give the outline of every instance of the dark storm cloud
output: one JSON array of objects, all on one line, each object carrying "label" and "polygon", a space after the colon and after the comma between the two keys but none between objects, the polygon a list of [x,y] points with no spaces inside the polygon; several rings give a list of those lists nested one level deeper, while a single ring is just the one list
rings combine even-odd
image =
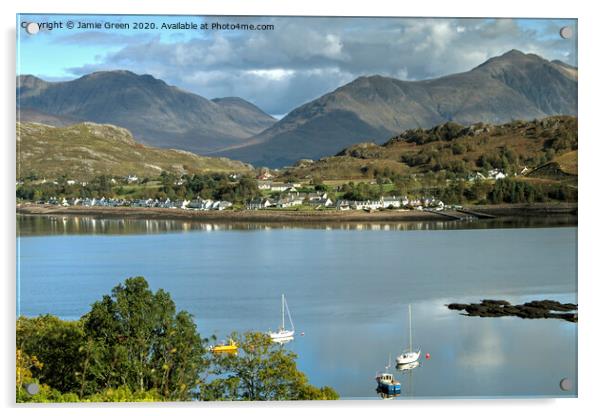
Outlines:
[{"label": "dark storm cloud", "polygon": [[208,97],[239,96],[254,102],[270,114],[282,114],[360,76],[377,74],[410,80],[425,79],[468,70],[495,56],[512,49],[538,54],[548,59],[558,59],[576,65],[576,57],[573,42],[560,39],[557,35],[561,23],[555,21],[521,22],[505,19],[400,19],[378,18],[374,19],[300,18],[252,18],[252,23],[269,22],[275,25],[275,31],[203,32],[203,37],[183,40],[170,35],[132,42],[124,40],[122,49],[105,54],[98,62],[69,69],[76,76],[96,70],[113,69],[129,69],[138,73],[149,73],[170,83]]}]

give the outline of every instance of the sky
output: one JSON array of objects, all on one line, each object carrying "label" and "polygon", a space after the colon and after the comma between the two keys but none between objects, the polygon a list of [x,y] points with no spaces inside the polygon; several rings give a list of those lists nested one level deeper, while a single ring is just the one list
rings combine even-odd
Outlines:
[{"label": "sky", "polygon": [[[125,69],[140,74],[150,74],[170,84],[209,98],[237,96],[252,102],[269,114],[280,117],[298,106],[333,90],[361,76],[376,74],[406,80],[421,80],[469,70],[489,59],[514,49],[537,54],[549,60],[560,60],[577,67],[577,20],[523,19],[474,19],[267,17],[58,15],[18,15],[17,23],[17,75],[30,74],[49,81],[71,80],[95,71]],[[36,35],[29,35],[22,26],[28,22],[45,23],[61,23],[63,27],[43,28]],[[245,30],[235,24],[273,25],[262,30]],[[572,27],[573,38],[564,40],[559,34],[560,27]],[[161,26],[178,24],[196,24],[198,28],[188,29]],[[129,26],[106,28],[105,24],[125,24]],[[216,22],[222,25],[221,30],[213,27]],[[69,29],[66,22],[72,22],[74,27]],[[235,28],[226,28],[227,23]]]}]

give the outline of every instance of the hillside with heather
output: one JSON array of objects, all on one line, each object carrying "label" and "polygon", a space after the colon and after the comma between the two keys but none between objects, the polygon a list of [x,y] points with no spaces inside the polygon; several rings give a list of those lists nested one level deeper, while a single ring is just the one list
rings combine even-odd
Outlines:
[{"label": "hillside with heather", "polygon": [[569,116],[554,116],[532,121],[519,121],[498,125],[480,123],[464,126],[451,122],[428,129],[411,129],[393,137],[381,145],[369,142],[349,146],[333,156],[323,158],[317,161],[301,160],[292,168],[285,170],[285,174],[300,178],[345,179],[375,178],[379,176],[426,174],[430,172],[448,172],[454,175],[467,177],[475,173],[498,169],[508,174],[519,173],[533,177],[556,177],[577,178],[577,149],[578,145],[577,118]]},{"label": "hillside with heather", "polygon": [[223,158],[205,157],[181,150],[161,149],[144,145],[136,141],[133,135],[128,130],[111,125],[103,125],[92,123],[84,123],[61,127],[57,127],[35,123],[17,123],[17,178],[30,175],[40,177],[55,178],[61,176],[77,179],[88,179],[99,175],[153,177],[165,171],[181,175],[185,174],[209,172],[247,172],[252,169],[248,164]]}]

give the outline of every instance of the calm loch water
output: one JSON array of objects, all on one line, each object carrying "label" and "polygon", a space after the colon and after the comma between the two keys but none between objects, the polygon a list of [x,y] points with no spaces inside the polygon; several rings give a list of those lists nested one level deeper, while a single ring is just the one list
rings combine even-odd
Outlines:
[{"label": "calm loch water", "polygon": [[[297,333],[305,332],[286,347],[298,353],[298,365],[315,385],[332,385],[344,398],[376,398],[374,374],[383,370],[390,353],[393,359],[408,343],[407,304],[412,303],[414,344],[422,347],[423,355],[420,366],[410,372],[392,371],[402,383],[402,398],[453,396],[575,396],[577,375],[577,324],[556,320],[524,320],[517,318],[469,318],[444,307],[449,302],[475,302],[488,297],[520,302],[541,298],[577,302],[577,228],[568,221],[458,222],[322,226],[208,225],[175,221],[109,220],[74,218],[18,217],[18,314],[33,316],[49,312],[66,319],[76,319],[89,309],[89,305],[127,277],[144,275],[154,289],[163,288],[171,293],[178,307],[193,312],[201,334],[224,338],[232,331],[276,329],[280,318],[280,294],[285,292]],[[558,387],[561,379],[567,377],[574,381],[574,391],[564,392]]]}]

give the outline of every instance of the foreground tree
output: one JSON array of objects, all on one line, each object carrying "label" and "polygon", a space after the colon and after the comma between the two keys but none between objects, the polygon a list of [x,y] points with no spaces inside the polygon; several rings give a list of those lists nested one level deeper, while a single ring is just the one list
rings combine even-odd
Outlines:
[{"label": "foreground tree", "polygon": [[[35,318],[20,317],[17,322],[17,350],[21,357],[17,369],[17,392],[23,389],[26,379],[42,385],[43,389],[34,400],[39,401],[91,400],[114,401],[163,400],[191,400],[200,386],[200,376],[208,365],[204,346],[205,342],[198,334],[191,315],[184,311],[178,312],[169,294],[162,290],[153,293],[144,278],[136,276],[113,288],[112,294],[93,304],[90,312],[77,321],[64,321],[54,316],[46,315]],[[70,394],[64,398],[60,394]]]},{"label": "foreground tree", "polygon": [[[207,341],[199,336],[191,315],[184,311],[178,312],[169,294],[161,289],[152,293],[144,277],[134,277],[115,287],[111,293],[92,305],[91,311],[77,321],[65,321],[50,315],[33,318],[20,317],[17,321],[17,402],[126,401],[245,400],[303,400],[338,399],[337,393],[329,387],[317,388],[309,384],[305,375],[297,369],[295,361],[296,355],[282,347],[272,343],[267,335],[259,333],[248,333],[243,336],[232,335],[240,346],[240,356],[208,356],[205,346]],[[39,385],[39,392],[31,397],[24,388],[31,382]],[[214,378],[209,384],[204,381],[209,374]]]},{"label": "foreground tree", "polygon": [[78,376],[81,373],[84,355],[82,351],[85,336],[81,322],[77,321],[64,321],[52,315],[43,315],[32,319],[21,317],[17,320],[16,331],[17,351],[24,357],[31,357],[30,361],[36,365],[29,366],[29,375],[62,392],[78,392],[81,381]]},{"label": "foreground tree", "polygon": [[215,356],[213,363],[213,373],[220,377],[205,386],[202,395],[205,400],[335,400],[340,396],[331,388],[327,387],[318,388],[309,384],[306,375],[298,370],[295,362],[296,354],[273,342],[267,334],[250,332],[241,336],[234,334],[230,337],[238,344],[239,350],[237,355],[224,354]]},{"label": "foreground tree", "polygon": [[134,392],[157,390],[162,397],[169,400],[189,400],[200,384],[199,375],[206,365],[204,342],[198,334],[191,315],[185,311],[177,312],[170,295],[161,289],[152,294],[145,279],[141,277],[127,279],[124,285],[119,285],[113,289],[111,296],[104,296],[102,300],[93,304],[90,312],[83,317],[85,333],[92,341],[97,354],[89,363],[89,375],[84,382],[90,383],[88,388],[94,390],[124,386]]}]

